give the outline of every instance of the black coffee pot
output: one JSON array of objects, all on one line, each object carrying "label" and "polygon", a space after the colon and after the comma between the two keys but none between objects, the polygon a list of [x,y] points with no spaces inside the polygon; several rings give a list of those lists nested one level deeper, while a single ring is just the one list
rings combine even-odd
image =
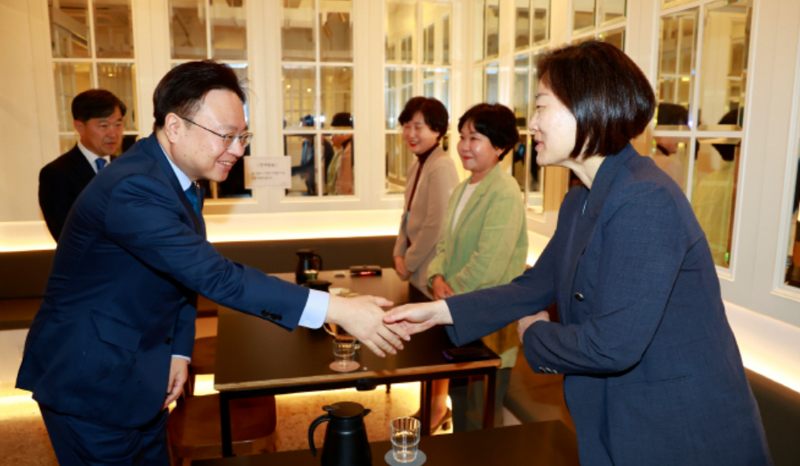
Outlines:
[{"label": "black coffee pot", "polygon": [[296,284],[304,284],[307,280],[305,273],[306,270],[315,270],[319,271],[322,270],[322,258],[316,253],[314,249],[301,249],[296,252],[298,259],[297,258],[296,275]]},{"label": "black coffee pot", "polygon": [[357,403],[351,402],[339,402],[322,408],[329,413],[319,417],[311,425],[309,429],[309,444],[312,455],[317,456],[313,438],[314,431],[319,424],[329,421],[326,431],[321,459],[321,466],[372,466],[372,456],[364,423],[364,417],[372,411]]}]

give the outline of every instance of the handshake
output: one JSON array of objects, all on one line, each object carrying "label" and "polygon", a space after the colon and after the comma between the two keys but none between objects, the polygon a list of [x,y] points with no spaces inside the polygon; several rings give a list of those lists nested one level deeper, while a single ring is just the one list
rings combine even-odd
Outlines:
[{"label": "handshake", "polygon": [[402,305],[386,312],[381,308],[392,306],[392,302],[380,297],[366,296],[347,298],[331,295],[325,322],[340,325],[351,335],[359,340],[378,356],[385,357],[385,353],[396,354],[397,350],[403,350],[403,341],[409,341],[412,334],[418,333],[440,324],[453,324],[449,309],[443,300],[426,303]]},{"label": "handshake", "polygon": [[[436,325],[453,325],[452,315],[446,301],[442,299],[430,302],[401,305],[385,313],[381,307],[392,307],[392,302],[380,297],[366,296],[347,298],[331,295],[325,322],[340,325],[351,335],[357,338],[378,356],[385,357],[385,352],[396,354],[396,350],[403,350],[402,340],[409,341],[411,335],[424,331]],[[519,320],[518,331],[521,344],[527,327],[537,321],[549,321],[547,310],[523,317]]]}]

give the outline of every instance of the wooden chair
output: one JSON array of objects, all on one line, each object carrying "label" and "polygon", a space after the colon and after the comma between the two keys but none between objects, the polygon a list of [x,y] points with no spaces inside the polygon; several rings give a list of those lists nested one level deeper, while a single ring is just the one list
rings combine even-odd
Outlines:
[{"label": "wooden chair", "polygon": [[192,359],[188,368],[188,377],[184,389],[185,396],[189,398],[194,396],[195,383],[197,375],[206,374],[214,374],[217,336],[200,338],[195,340]]},{"label": "wooden chair", "polygon": [[[220,409],[219,394],[196,396],[182,400],[170,414],[167,423],[168,438],[175,466],[186,464],[187,461],[222,457]],[[274,396],[259,398],[231,400],[231,415],[233,450],[234,455],[243,455],[275,452],[276,405]]]}]

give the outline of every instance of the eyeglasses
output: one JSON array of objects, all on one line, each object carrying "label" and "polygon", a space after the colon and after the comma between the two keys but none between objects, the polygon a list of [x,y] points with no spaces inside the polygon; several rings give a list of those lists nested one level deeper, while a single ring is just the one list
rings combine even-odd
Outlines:
[{"label": "eyeglasses", "polygon": [[222,138],[224,142],[226,151],[229,149],[239,141],[244,149],[250,144],[254,134],[247,132],[239,135],[231,134],[220,134],[193,121],[187,118],[180,116],[180,118],[209,132]]}]

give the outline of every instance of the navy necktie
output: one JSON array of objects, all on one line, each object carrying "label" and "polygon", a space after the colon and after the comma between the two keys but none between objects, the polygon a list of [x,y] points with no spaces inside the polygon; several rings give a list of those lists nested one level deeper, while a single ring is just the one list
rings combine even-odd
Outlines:
[{"label": "navy necktie", "polygon": [[195,211],[198,217],[198,218],[202,218],[201,214],[198,197],[198,192],[196,184],[192,183],[185,191],[185,192]]},{"label": "navy necktie", "polygon": [[101,158],[97,158],[95,161],[95,163],[97,167],[98,172],[103,169],[106,163],[107,163],[105,159]]}]

